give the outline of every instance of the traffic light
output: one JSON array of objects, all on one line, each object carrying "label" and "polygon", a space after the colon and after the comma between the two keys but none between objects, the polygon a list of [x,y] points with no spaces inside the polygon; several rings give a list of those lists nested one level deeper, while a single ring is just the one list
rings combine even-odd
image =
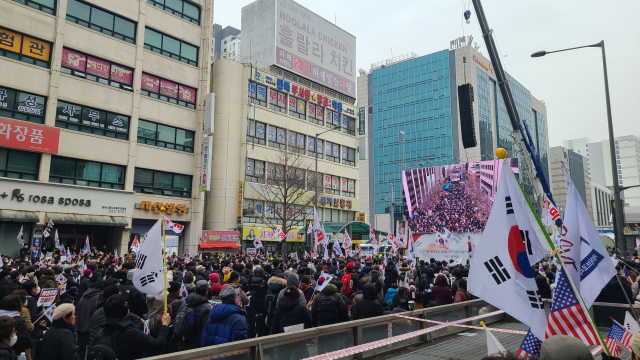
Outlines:
[{"label": "traffic light", "polygon": [[459,86],[458,87],[458,98],[461,126],[460,126],[463,145],[464,148],[472,148],[477,146],[473,108],[474,94],[473,88],[471,84],[464,84]]}]

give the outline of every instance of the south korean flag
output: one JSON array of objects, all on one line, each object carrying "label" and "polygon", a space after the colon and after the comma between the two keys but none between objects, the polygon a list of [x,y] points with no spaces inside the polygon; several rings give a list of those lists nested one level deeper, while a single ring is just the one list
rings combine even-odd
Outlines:
[{"label": "south korean flag", "polygon": [[532,264],[538,262],[551,249],[534,216],[508,163],[503,163],[497,192],[493,206],[481,239],[475,250],[471,263],[468,280],[468,291],[502,310],[530,327],[532,332],[540,339],[544,339],[547,320],[532,268]]}]

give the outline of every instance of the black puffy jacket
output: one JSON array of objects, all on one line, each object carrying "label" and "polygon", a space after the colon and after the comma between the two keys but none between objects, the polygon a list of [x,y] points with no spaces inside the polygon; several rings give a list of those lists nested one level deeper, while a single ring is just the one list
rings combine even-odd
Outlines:
[{"label": "black puffy jacket", "polygon": [[300,324],[304,324],[304,328],[311,328],[311,315],[304,305],[300,304],[299,299],[299,293],[297,287],[291,286],[283,290],[284,296],[277,302],[272,331],[273,334],[280,333],[284,333],[284,328],[290,326]]},{"label": "black puffy jacket", "polygon": [[386,267],[384,275],[385,285],[385,289],[390,287],[393,283],[398,283],[399,277],[398,271],[397,270],[394,264],[390,264]]},{"label": "black puffy jacket", "polygon": [[188,329],[184,340],[180,339],[178,346],[179,351],[194,349],[200,347],[201,336],[204,327],[209,317],[211,310],[211,306],[205,296],[198,294],[196,292],[189,294],[182,304],[180,310],[186,307],[194,308],[194,324],[192,328]]},{"label": "black puffy jacket", "polygon": [[377,300],[377,292],[375,286],[370,283],[366,283],[363,288],[363,299],[358,302],[353,308],[352,313],[352,319],[355,320],[363,319],[383,315],[383,309],[381,305]]},{"label": "black puffy jacket", "polygon": [[99,342],[102,336],[110,336],[115,347],[114,351],[118,360],[132,360],[161,354],[163,350],[168,336],[169,330],[168,326],[161,326],[157,339],[147,335],[143,331],[137,330],[129,319],[121,318],[111,318],[105,320],[105,328],[96,336],[90,346],[92,346]]},{"label": "black puffy jacket", "polygon": [[142,318],[146,316],[149,310],[148,307],[146,296],[136,288],[130,280],[127,280],[126,284],[119,287],[121,292],[125,297],[129,310],[133,313]]},{"label": "black puffy jacket", "polygon": [[78,287],[78,294],[75,299],[80,299],[86,290],[88,290],[91,284],[91,277],[83,275],[80,279]]},{"label": "black puffy jacket", "polygon": [[74,326],[66,323],[63,319],[59,319],[52,322],[52,326],[44,335],[42,347],[42,354],[38,357],[48,360],[78,360],[78,355],[75,344]]},{"label": "black puffy jacket", "polygon": [[17,358],[11,347],[8,346],[8,344],[4,343],[0,344],[0,360],[17,360]]},{"label": "black puffy jacket", "polygon": [[1,299],[10,294],[12,290],[12,280],[10,279],[0,279],[0,299]]},{"label": "black puffy jacket", "polygon": [[[93,342],[93,340],[100,330],[104,329],[106,318],[103,306],[95,311],[91,318],[89,333],[89,344]],[[125,318],[132,321],[133,327],[140,331],[144,331],[144,324],[138,316],[132,313],[131,313]]]}]

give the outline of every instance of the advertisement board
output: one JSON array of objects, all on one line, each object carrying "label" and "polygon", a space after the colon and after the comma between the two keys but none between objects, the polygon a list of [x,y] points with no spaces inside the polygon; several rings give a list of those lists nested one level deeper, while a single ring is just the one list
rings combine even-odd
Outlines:
[{"label": "advertisement board", "polygon": [[228,245],[230,246],[238,244],[239,236],[239,231],[223,231],[203,230],[202,233],[200,245]]},{"label": "advertisement board", "polygon": [[491,209],[499,181],[501,169],[504,163],[508,163],[517,177],[518,167],[517,159],[513,158],[505,160],[493,160],[461,164],[457,164],[406,170],[402,172],[402,176],[405,199],[409,215],[408,226],[414,234],[451,232],[449,233],[479,233],[483,231]]},{"label": "advertisement board", "polygon": [[[278,241],[274,230],[270,228],[264,227],[250,227],[244,226],[242,240],[249,241],[253,242],[256,237],[262,241]],[[285,236],[286,241],[304,241],[304,234],[300,232],[296,229],[288,232]]]},{"label": "advertisement board", "polygon": [[[0,142],[2,146],[54,154],[58,153],[59,140],[60,132],[59,128],[41,125],[33,123],[0,117]],[[30,103],[29,98],[26,103],[28,105],[35,105]]]},{"label": "advertisement board", "polygon": [[469,249],[475,249],[475,244],[479,243],[482,233],[453,233],[445,235],[440,233],[432,234],[413,234],[415,253],[418,258],[426,261],[432,258],[438,261],[445,261],[448,263],[450,259],[456,261],[462,258],[462,265],[466,264],[466,261],[472,257],[474,253]]},{"label": "advertisement board", "polygon": [[204,136],[202,146],[202,161],[201,165],[200,186],[200,191],[210,191],[210,174],[211,168],[212,146],[212,136]]}]

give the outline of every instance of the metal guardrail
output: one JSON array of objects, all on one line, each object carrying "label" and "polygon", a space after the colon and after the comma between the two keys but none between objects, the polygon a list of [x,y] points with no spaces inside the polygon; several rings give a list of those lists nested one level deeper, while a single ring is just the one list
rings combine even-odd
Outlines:
[{"label": "metal guardrail", "polygon": [[[208,359],[249,360],[275,360],[298,359],[322,354],[383,339],[429,327],[429,323],[399,318],[393,315],[387,315],[372,318],[307,329],[296,332],[266,336],[214,346],[146,358],[150,360],[196,360]],[[423,309],[401,313],[408,316],[445,322],[463,319],[499,310],[482,300],[477,300]],[[392,351],[417,343],[424,343],[431,340],[456,333],[465,330],[458,327],[448,327],[418,337],[355,355],[351,358],[360,359]],[[503,320],[506,316],[502,314],[482,319],[487,323]],[[479,319],[462,324],[479,325]]]}]

